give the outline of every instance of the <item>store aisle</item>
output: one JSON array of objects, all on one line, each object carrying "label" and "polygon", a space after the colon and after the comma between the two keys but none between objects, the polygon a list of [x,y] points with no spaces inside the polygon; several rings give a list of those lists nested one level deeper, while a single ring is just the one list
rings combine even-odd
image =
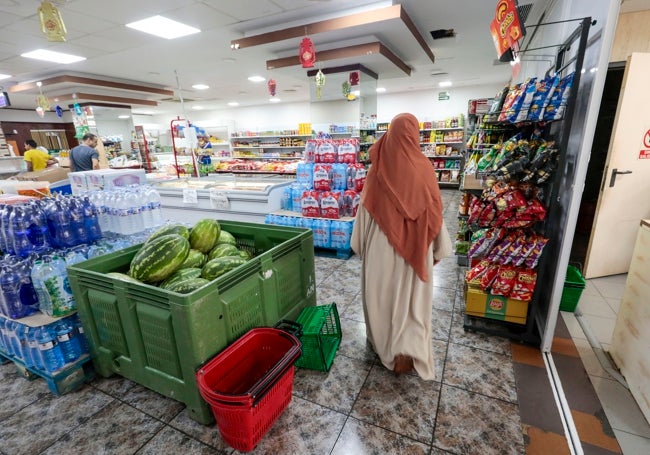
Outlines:
[{"label": "store aisle", "polygon": [[[539,350],[512,345],[507,339],[463,332],[462,270],[453,256],[435,266],[433,322],[436,381],[425,382],[414,376],[396,377],[380,365],[365,341],[365,327],[359,292],[360,261],[355,256],[347,261],[316,257],[318,304],[337,302],[344,340],[329,373],[297,369],[292,403],[255,450],[258,454],[358,454],[371,453],[402,454],[524,454],[533,441],[546,447],[560,447],[555,453],[569,453],[552,400],[534,409],[533,396],[522,395],[524,385],[533,390],[548,387],[547,377],[539,367]],[[122,378],[97,378],[81,390],[61,397],[53,397],[42,380],[28,381],[18,376],[12,363],[0,366],[0,452],[7,455],[73,453],[157,454],[163,453],[214,454],[234,453],[222,441],[216,428],[203,426],[189,419],[183,405]],[[451,232],[457,227],[458,190],[444,190],[445,218]],[[536,417],[541,415],[551,429],[558,428],[557,432],[532,431],[527,421],[531,408]]]}]

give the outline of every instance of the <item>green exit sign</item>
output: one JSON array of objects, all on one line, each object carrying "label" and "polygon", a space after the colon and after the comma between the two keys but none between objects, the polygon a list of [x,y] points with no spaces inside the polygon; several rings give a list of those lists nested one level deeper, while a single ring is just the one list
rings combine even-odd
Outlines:
[{"label": "green exit sign", "polygon": [[450,98],[449,92],[445,91],[443,91],[438,93],[438,100],[440,101],[449,100]]}]

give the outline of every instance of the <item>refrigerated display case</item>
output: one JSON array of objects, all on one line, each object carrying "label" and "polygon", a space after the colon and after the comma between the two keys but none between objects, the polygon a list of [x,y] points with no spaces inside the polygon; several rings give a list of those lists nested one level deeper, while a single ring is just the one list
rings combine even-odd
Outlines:
[{"label": "refrigerated display case", "polygon": [[194,223],[206,217],[235,221],[256,222],[263,223],[266,215],[281,208],[281,201],[284,188],[296,180],[279,176],[268,176],[216,175],[199,179],[193,178],[185,178],[156,183],[155,186],[161,196],[163,215],[165,219]]}]

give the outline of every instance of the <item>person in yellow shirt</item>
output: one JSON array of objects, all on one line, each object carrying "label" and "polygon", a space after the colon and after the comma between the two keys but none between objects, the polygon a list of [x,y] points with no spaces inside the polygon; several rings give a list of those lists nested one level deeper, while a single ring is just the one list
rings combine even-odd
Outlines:
[{"label": "person in yellow shirt", "polygon": [[23,157],[27,167],[27,171],[38,171],[54,165],[58,162],[56,159],[50,157],[48,151],[44,147],[40,146],[32,139],[27,139],[24,144],[25,150]]}]

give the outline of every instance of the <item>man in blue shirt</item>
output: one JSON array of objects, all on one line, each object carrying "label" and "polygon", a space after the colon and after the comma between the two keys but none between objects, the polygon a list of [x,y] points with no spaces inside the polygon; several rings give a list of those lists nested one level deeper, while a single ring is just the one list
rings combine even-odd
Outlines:
[{"label": "man in blue shirt", "polygon": [[97,150],[94,148],[97,146],[98,140],[97,136],[91,133],[86,133],[82,138],[82,144],[75,147],[70,151],[70,168],[72,172],[85,171],[99,169],[99,156]]}]

